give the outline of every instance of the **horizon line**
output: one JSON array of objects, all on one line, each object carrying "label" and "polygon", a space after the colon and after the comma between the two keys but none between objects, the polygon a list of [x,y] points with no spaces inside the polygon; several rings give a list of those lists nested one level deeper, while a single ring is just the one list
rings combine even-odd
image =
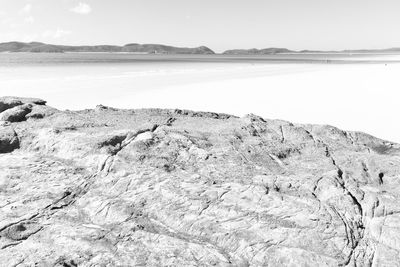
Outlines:
[{"label": "horizon line", "polygon": [[[221,54],[219,53],[215,52],[213,48],[207,45],[188,46],[184,45],[176,45],[161,43],[143,43],[131,42],[123,44],[112,44],[108,43],[94,44],[64,44],[50,43],[39,41],[20,41],[15,40],[11,41],[0,41],[0,45],[8,43],[22,43],[26,44],[39,43],[47,45],[62,46],[69,46],[76,47],[85,46],[89,47],[98,46],[110,46],[123,47],[129,45],[161,45],[179,48],[193,48],[206,47],[210,49],[217,54]],[[238,50],[253,50],[276,49],[286,49],[292,52],[340,52],[363,51],[380,51],[398,49],[400,50],[400,46],[395,46],[380,48],[352,48],[336,50],[306,49],[291,49],[287,47],[283,46],[265,46],[267,47],[256,48],[258,47],[242,48],[234,48],[222,50],[222,54],[227,51]]]}]

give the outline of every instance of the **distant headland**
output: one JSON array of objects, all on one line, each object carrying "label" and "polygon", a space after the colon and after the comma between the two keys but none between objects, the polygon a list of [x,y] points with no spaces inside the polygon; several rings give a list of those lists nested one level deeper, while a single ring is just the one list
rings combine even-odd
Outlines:
[{"label": "distant headland", "polygon": [[83,46],[73,46],[59,45],[47,44],[39,42],[32,42],[28,43],[20,42],[8,42],[6,43],[0,43],[0,52],[21,52],[44,53],[53,53],[76,52],[107,52],[132,53],[155,54],[216,54],[212,50],[204,46],[194,48],[178,47],[156,44],[136,44],[138,43],[127,44],[123,46],[107,45]]},{"label": "distant headland", "polygon": [[224,52],[223,53],[223,54],[230,55],[269,55],[273,54],[296,53],[300,53],[298,54],[305,53],[396,53],[400,52],[400,48],[378,49],[369,49],[349,50],[333,51],[311,50],[305,50],[297,51],[291,50],[284,48],[272,48],[258,49],[254,48],[252,49],[238,49],[228,50]]},{"label": "distant headland", "polygon": [[[20,52],[43,53],[85,52],[94,52],[127,53],[154,54],[217,54],[212,50],[205,46],[201,46],[192,48],[184,47],[180,47],[158,44],[144,44],[132,43],[121,46],[112,45],[74,46],[48,44],[40,42],[18,42],[10,42],[0,43],[0,52]],[[284,48],[273,48],[255,49],[257,48],[247,49],[237,49],[227,50],[220,54],[229,55],[267,55],[291,53],[400,53],[400,48],[376,49],[367,49],[349,50],[333,51],[311,50],[305,50],[297,51]]]}]

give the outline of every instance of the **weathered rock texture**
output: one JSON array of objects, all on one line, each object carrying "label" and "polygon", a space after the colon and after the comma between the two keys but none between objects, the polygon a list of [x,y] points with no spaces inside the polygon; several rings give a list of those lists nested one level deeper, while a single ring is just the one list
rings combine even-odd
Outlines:
[{"label": "weathered rock texture", "polygon": [[[29,105],[31,110],[20,122],[7,121],[0,129],[1,153],[0,160],[0,266],[298,266],[400,266],[400,146],[362,133],[343,131],[330,126],[301,125],[275,120],[268,120],[252,115],[241,118],[222,114],[173,110],[121,110],[100,106],[93,110],[61,112],[45,106],[22,100],[20,105],[6,107],[3,113],[18,106]],[[35,110],[38,115],[29,116]]]}]

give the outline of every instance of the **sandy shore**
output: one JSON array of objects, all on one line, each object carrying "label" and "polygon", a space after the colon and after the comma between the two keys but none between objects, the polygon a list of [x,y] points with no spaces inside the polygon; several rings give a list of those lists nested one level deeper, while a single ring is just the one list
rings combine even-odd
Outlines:
[{"label": "sandy shore", "polygon": [[141,68],[126,66],[122,66],[38,67],[0,68],[0,95],[9,95],[38,97],[48,100],[50,105],[64,109],[77,109],[92,108],[99,103],[121,108],[144,108],[148,107],[171,108],[181,108],[229,113],[241,116],[248,113],[253,113],[269,118],[274,118],[303,123],[331,124],[343,129],[363,131],[391,141],[400,142],[400,125],[397,120],[400,109],[398,104],[400,83],[398,76],[400,72],[400,64],[351,64],[347,65],[313,64],[190,64],[170,67],[161,66]]}]

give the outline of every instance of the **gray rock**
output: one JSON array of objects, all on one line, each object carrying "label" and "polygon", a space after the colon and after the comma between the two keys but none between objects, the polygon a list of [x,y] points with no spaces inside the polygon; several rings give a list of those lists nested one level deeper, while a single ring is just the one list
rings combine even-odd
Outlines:
[{"label": "gray rock", "polygon": [[3,153],[9,153],[13,151],[14,150],[19,148],[19,140],[17,135],[13,129],[9,127],[6,127],[0,126],[0,154]]},{"label": "gray rock", "polygon": [[20,150],[0,155],[0,257],[4,266],[22,265],[34,266],[251,266],[399,266],[400,248],[400,145],[360,133],[343,131],[331,126],[303,125],[261,118],[255,115],[238,118],[224,114],[156,109],[122,110],[99,107],[94,110],[56,112],[39,120],[34,120],[13,124],[20,140]]},{"label": "gray rock", "polygon": [[32,98],[10,97],[0,97],[0,121],[2,124],[7,123],[21,122],[30,119],[41,119],[47,116],[50,116],[59,111],[51,107],[46,106],[46,101],[40,99]]},{"label": "gray rock", "polygon": [[0,113],[6,110],[20,105],[27,104],[45,105],[46,103],[46,101],[39,99],[35,98],[31,98],[13,97],[9,96],[7,97],[0,97]]},{"label": "gray rock", "polygon": [[31,111],[26,115],[26,119],[42,119],[42,118],[50,116],[59,111],[57,109],[44,105],[33,105]]},{"label": "gray rock", "polygon": [[19,122],[23,121],[27,119],[26,116],[28,114],[32,111],[32,105],[30,104],[22,104],[24,105],[19,105],[12,108],[6,110],[1,113],[0,114],[0,121],[13,122]]}]

